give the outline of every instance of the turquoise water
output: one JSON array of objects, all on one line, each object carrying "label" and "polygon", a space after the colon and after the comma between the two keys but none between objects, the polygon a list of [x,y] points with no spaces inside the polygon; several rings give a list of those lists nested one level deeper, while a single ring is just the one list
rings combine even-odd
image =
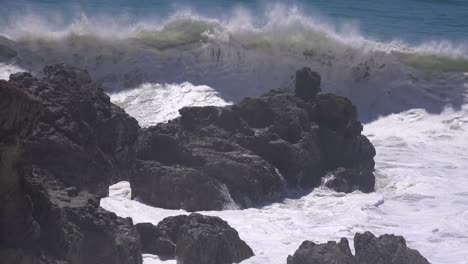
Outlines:
[{"label": "turquoise water", "polygon": [[[376,0],[372,1],[366,0],[311,0],[307,1],[290,1],[278,2],[285,6],[296,6],[301,12],[338,26],[349,25],[359,29],[367,37],[382,41],[399,40],[414,44],[432,40],[439,41],[446,40],[456,43],[462,43],[468,41],[468,1],[464,0]],[[47,20],[58,21],[62,23],[71,23],[76,17],[85,15],[90,17],[99,16],[125,17],[130,23],[144,19],[157,19],[161,20],[182,9],[190,9],[201,15],[214,18],[231,17],[234,10],[243,8],[253,13],[258,19],[257,23],[262,23],[264,11],[272,5],[270,1],[252,1],[246,0],[240,1],[224,0],[220,1],[210,0],[187,1],[151,0],[48,0],[29,0],[25,1],[9,0],[1,0],[0,23],[2,27],[14,25],[20,16],[27,14],[33,14]]]}]

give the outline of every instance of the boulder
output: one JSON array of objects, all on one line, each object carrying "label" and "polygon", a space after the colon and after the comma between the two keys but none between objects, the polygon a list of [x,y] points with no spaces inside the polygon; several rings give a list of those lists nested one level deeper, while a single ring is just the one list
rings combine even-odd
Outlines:
[{"label": "boulder", "polygon": [[294,254],[293,256],[288,256],[287,260],[287,264],[358,264],[355,259],[350,250],[348,239],[342,238],[340,242],[330,241],[326,243],[322,244],[317,244],[313,242],[309,241],[304,241],[299,248]]},{"label": "boulder", "polygon": [[225,264],[238,263],[253,256],[253,251],[244,241],[240,239],[237,231],[232,228],[224,221],[217,217],[210,217],[197,214],[193,214],[188,217],[188,221],[179,229],[176,245],[176,256],[178,264]]},{"label": "boulder", "polygon": [[150,223],[141,223],[136,225],[136,227],[141,239],[142,249],[142,253],[144,253],[162,256],[171,257],[175,257],[175,245],[174,243],[175,239],[168,238],[166,234],[159,228]]},{"label": "boulder", "polygon": [[184,209],[188,211],[209,210],[221,210],[226,206],[232,203],[232,199],[226,195],[225,186],[215,179],[207,176],[199,171],[194,169],[182,166],[165,166],[160,163],[153,161],[138,161],[136,169],[131,181],[132,197],[149,203],[156,206],[168,209]]},{"label": "boulder", "polygon": [[372,172],[368,170],[349,169],[343,168],[339,168],[334,171],[328,173],[323,179],[323,185],[338,192],[350,193],[356,190],[359,190],[365,193],[369,193],[374,190],[375,182],[375,178]]},{"label": "boulder", "polygon": [[288,256],[287,260],[287,264],[430,264],[418,251],[411,249],[406,246],[406,242],[404,238],[400,236],[390,235],[383,235],[376,238],[370,231],[363,234],[357,233],[354,238],[355,255],[353,256],[349,247],[348,239],[344,238],[338,243],[331,241],[320,245],[310,241],[305,241],[298,249],[293,256]]},{"label": "boulder", "polygon": [[[253,256],[253,251],[244,241],[240,239],[236,230],[231,227],[219,217],[206,216],[194,213],[189,215],[182,215],[165,218],[156,226],[148,223],[138,224],[137,228],[140,232],[144,249],[146,246],[148,252],[169,257],[175,257],[178,264],[225,264],[238,263]],[[173,247],[175,244],[175,253]]]},{"label": "boulder", "polygon": [[390,235],[388,234],[375,237],[371,232],[366,232],[362,234],[356,234],[354,238],[354,245],[356,253],[355,256],[358,263],[367,264],[429,264],[429,261],[421,255],[418,251],[407,247],[405,239],[401,236]]},{"label": "boulder", "polygon": [[109,98],[103,91],[100,85],[92,80],[87,72],[75,67],[61,64],[45,67],[44,72],[45,78],[38,80],[28,73],[18,73],[10,76],[10,82],[33,95],[43,103],[43,113],[29,140],[25,146],[31,157],[32,164],[50,172],[63,181],[66,185],[79,188],[101,196],[107,195],[109,184],[123,180],[128,180],[135,161],[135,150],[139,128],[137,121],[129,116],[121,109],[111,103]]},{"label": "boulder", "polygon": [[[362,135],[362,124],[358,121],[356,109],[348,99],[331,94],[320,94],[320,77],[309,69],[302,69],[297,74],[297,90],[295,95],[283,90],[277,90],[256,98],[247,98],[235,105],[223,107],[187,107],[179,110],[181,116],[166,123],[143,129],[140,134],[137,150],[137,158],[136,173],[130,180],[134,197],[138,197],[142,202],[159,207],[192,211],[201,210],[217,210],[236,207],[246,208],[261,204],[277,201],[285,197],[288,188],[311,189],[320,185],[327,173],[343,168],[350,173],[343,174],[334,181],[335,190],[348,192],[356,189],[366,192],[373,191],[375,182],[373,173],[375,149],[366,137]],[[308,96],[301,94],[303,87],[307,87]]]}]

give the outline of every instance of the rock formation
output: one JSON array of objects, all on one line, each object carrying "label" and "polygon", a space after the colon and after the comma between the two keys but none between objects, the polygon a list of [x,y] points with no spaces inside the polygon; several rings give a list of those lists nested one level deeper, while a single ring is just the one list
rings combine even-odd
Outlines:
[{"label": "rock formation", "polygon": [[108,98],[84,71],[63,64],[45,68],[45,80],[38,80],[25,73],[12,76],[10,82],[0,81],[0,258],[4,264],[54,263],[87,264],[142,264],[140,239],[131,219],[123,219],[98,207],[100,196],[105,194],[114,172],[120,177],[128,177],[127,173],[132,169],[134,154],[133,148],[138,129],[136,122],[110,103]]},{"label": "rock formation", "polygon": [[[94,82],[86,71],[68,65],[55,65],[44,68],[44,78],[39,79],[27,73],[12,74],[9,82],[0,81],[0,257],[2,263],[75,264],[142,264],[141,252],[176,257],[179,264],[224,264],[238,262],[253,256],[252,250],[227,223],[219,218],[196,214],[166,218],[157,227],[145,223],[134,226],[131,219],[123,219],[99,207],[99,199],[107,194],[109,185],[118,181],[130,179],[133,196],[147,203],[166,208],[181,208],[191,211],[249,207],[283,198],[288,188],[313,188],[323,184],[338,191],[349,192],[356,190],[370,192],[374,190],[375,179],[373,174],[375,149],[367,139],[361,135],[362,125],[358,122],[355,108],[348,99],[334,95],[320,93],[320,76],[307,68],[297,72],[296,92],[273,91],[259,98],[247,98],[236,105],[225,107],[193,107],[180,109],[181,117],[167,123],[140,130],[136,121],[111,102],[98,83]],[[388,256],[393,241],[366,236],[358,238],[360,253],[353,257],[369,261],[380,261],[377,256]],[[342,244],[324,246],[320,251],[333,251],[344,259],[353,258]],[[411,259],[417,255],[398,246],[398,256]],[[306,248],[315,248],[311,243]]]},{"label": "rock formation", "polygon": [[219,210],[227,208],[247,208],[261,203],[274,201],[284,197],[286,188],[311,188],[319,186],[327,173],[334,173],[334,179],[328,181],[327,186],[338,191],[351,192],[355,190],[371,193],[374,189],[375,179],[373,174],[375,150],[367,138],[361,134],[362,126],[357,119],[357,110],[348,99],[336,95],[320,93],[320,76],[305,67],[296,74],[296,95],[281,91],[273,91],[261,97],[255,98],[247,98],[236,105],[225,107],[190,107],[179,110],[181,117],[166,123],[143,129],[140,135],[137,156],[136,172],[130,180],[133,196],[146,203],[159,207],[192,211],[203,210]]},{"label": "rock formation", "polygon": [[98,83],[94,82],[86,71],[67,65],[47,66],[44,70],[45,77],[41,80],[36,79],[28,73],[13,74],[10,78],[10,82],[33,95],[43,103],[43,114],[26,145],[31,157],[32,164],[39,168],[44,169],[63,181],[65,185],[83,189],[100,196],[107,196],[109,184],[128,178],[135,160],[135,144],[137,140],[139,126],[135,119],[128,116],[123,110],[112,104]]},{"label": "rock formation", "polygon": [[232,228],[224,221],[217,217],[204,216],[199,214],[192,214],[188,216],[184,215],[164,218],[156,227],[148,223],[138,224],[137,228],[141,235],[144,252],[162,255],[170,257],[176,257],[178,264],[225,264],[238,263],[253,256],[253,251],[245,242],[240,239],[237,231]]},{"label": "rock formation", "polygon": [[370,231],[363,234],[356,234],[354,238],[355,255],[353,256],[349,247],[348,239],[344,238],[338,243],[331,241],[324,244],[319,244],[309,241],[304,241],[294,255],[287,258],[287,264],[429,264],[429,262],[417,251],[407,247],[405,239],[401,236],[389,235],[383,235],[376,238]]},{"label": "rock formation", "polygon": [[33,263],[36,259],[24,252],[21,248],[30,246],[37,242],[40,232],[40,226],[35,220],[32,215],[33,205],[30,197],[26,192],[23,182],[24,177],[31,173],[31,168],[25,155],[23,143],[24,139],[30,135],[39,116],[40,112],[40,103],[7,82],[0,80],[0,111],[1,115],[0,120],[0,258],[3,263]]}]

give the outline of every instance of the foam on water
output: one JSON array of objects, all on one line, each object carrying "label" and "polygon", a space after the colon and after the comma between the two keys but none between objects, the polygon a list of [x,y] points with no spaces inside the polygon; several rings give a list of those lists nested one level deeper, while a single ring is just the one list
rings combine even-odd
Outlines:
[{"label": "foam on water", "polygon": [[[292,254],[305,239],[320,242],[338,239],[343,236],[351,239],[355,232],[371,231],[377,234],[392,233],[405,236],[410,247],[417,249],[433,263],[467,263],[468,233],[468,146],[465,141],[468,136],[468,106],[458,111],[446,109],[441,115],[430,114],[423,110],[417,109],[385,117],[365,126],[365,132],[377,149],[376,165],[377,189],[375,193],[367,194],[356,192],[349,194],[336,193],[326,189],[318,188],[308,195],[297,200],[291,199],[258,209],[248,209],[239,211],[201,212],[208,215],[220,216],[236,229],[240,235],[253,249],[256,256],[243,262],[255,264],[265,263],[284,264],[288,254]],[[132,217],[135,222],[151,222],[156,224],[165,217],[187,212],[153,208],[129,199],[129,184],[121,184],[111,187],[111,197],[102,200],[101,206],[124,217]],[[175,261],[162,261],[153,256],[146,255],[144,263],[175,263]],[[117,194],[124,191],[124,195]]]},{"label": "foam on water", "polygon": [[139,122],[140,126],[146,127],[170,120],[179,116],[178,110],[184,107],[193,106],[202,106],[206,105],[223,106],[230,104],[219,97],[218,93],[208,86],[196,86],[186,82],[179,85],[175,84],[169,84],[163,85],[147,83],[140,86],[134,89],[126,90],[112,94],[111,101],[125,109],[127,113],[136,118]]}]

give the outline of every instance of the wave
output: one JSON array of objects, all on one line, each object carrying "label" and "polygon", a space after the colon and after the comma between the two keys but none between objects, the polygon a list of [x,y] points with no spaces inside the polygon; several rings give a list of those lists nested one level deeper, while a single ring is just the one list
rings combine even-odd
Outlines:
[{"label": "wave", "polygon": [[138,87],[145,83],[161,84],[190,82],[194,85],[207,85],[215,89],[225,101],[237,101],[247,96],[255,96],[273,88],[291,86],[292,76],[299,67],[309,66],[322,75],[324,90],[335,92],[352,98],[359,107],[360,111],[372,117],[405,109],[409,103],[414,107],[434,108],[427,110],[440,111],[448,104],[457,107],[464,102],[466,77],[463,73],[468,71],[468,45],[464,43],[455,44],[448,41],[426,42],[419,45],[410,45],[400,40],[380,42],[362,35],[355,26],[343,24],[336,27],[319,16],[303,14],[299,8],[275,5],[260,16],[245,9],[237,8],[226,19],[208,18],[186,10],[178,11],[167,19],[143,18],[135,20],[105,17],[94,18],[83,15],[63,27],[35,15],[24,15],[0,30],[19,55],[7,63],[38,74],[45,65],[55,63],[72,63],[87,68],[94,78],[104,83],[109,92]]}]

